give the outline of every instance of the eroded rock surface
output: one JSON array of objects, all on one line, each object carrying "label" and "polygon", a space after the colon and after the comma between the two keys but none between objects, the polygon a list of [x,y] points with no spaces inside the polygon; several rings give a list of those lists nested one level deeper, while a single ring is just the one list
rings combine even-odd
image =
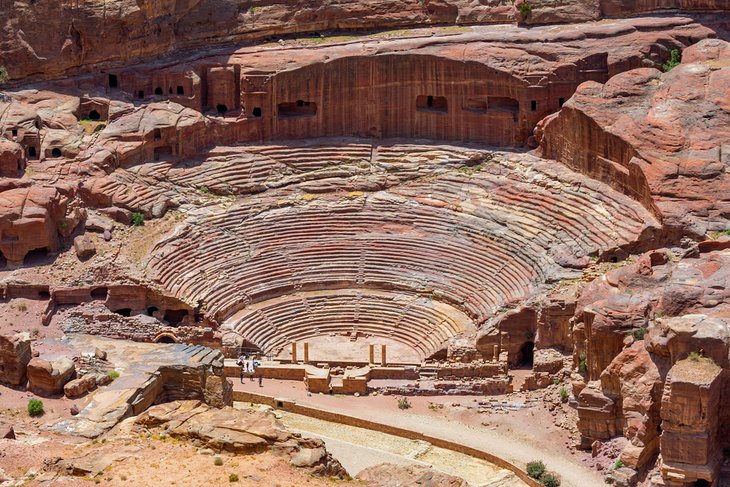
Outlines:
[{"label": "eroded rock surface", "polygon": [[29,333],[20,333],[10,336],[0,335],[0,382],[15,386],[24,384],[26,379],[26,369],[31,359],[31,343]]},{"label": "eroded rock surface", "polygon": [[279,453],[290,457],[290,463],[296,467],[309,469],[315,475],[330,477],[346,478],[347,472],[326,450],[323,441],[318,439],[303,439],[300,435],[289,432],[274,416],[272,411],[239,410],[231,407],[213,408],[199,401],[188,400],[171,402],[153,406],[136,419],[136,423],[144,426],[152,431],[162,431],[174,438],[194,440],[203,446],[218,451],[223,451],[239,454],[249,454],[271,449]]},{"label": "eroded rock surface", "polygon": [[357,479],[364,481],[368,486],[379,487],[397,487],[409,485],[430,485],[448,487],[468,487],[469,484],[464,480],[458,477],[439,472],[428,466],[418,465],[398,465],[385,463],[364,469],[357,475]]},{"label": "eroded rock surface", "polygon": [[666,74],[652,68],[639,69],[616,75],[604,84],[589,82],[582,85],[556,116],[548,119],[541,131],[542,152],[546,156],[560,161],[588,175],[605,181],[640,200],[676,232],[686,231],[700,236],[710,231],[721,231],[729,226],[727,190],[730,183],[726,171],[730,133],[730,97],[726,88],[730,77],[730,44],[720,39],[708,39],[683,50],[683,63]]}]

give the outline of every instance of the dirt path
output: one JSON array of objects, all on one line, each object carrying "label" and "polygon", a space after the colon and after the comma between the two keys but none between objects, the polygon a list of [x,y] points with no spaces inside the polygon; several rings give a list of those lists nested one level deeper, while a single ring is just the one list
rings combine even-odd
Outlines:
[{"label": "dirt path", "polygon": [[[579,457],[571,455],[569,448],[571,441],[567,433],[554,425],[554,418],[543,409],[528,409],[505,414],[481,415],[473,412],[462,406],[485,398],[451,396],[410,398],[413,408],[403,411],[398,409],[394,396],[366,396],[357,398],[349,396],[308,395],[301,382],[267,380],[261,388],[247,381],[243,386],[234,381],[234,388],[275,397],[291,398],[300,404],[411,430],[455,442],[485,451],[523,468],[528,461],[542,460],[548,468],[561,476],[563,487],[606,486],[600,473],[582,464]],[[433,409],[429,406],[435,403],[443,405],[441,409]]]},{"label": "dirt path", "polygon": [[385,462],[400,464],[416,464],[429,465],[442,472],[463,478],[473,485],[496,487],[516,487],[525,485],[512,472],[498,467],[486,461],[460,453],[436,447],[424,441],[413,440],[362,428],[339,424],[287,412],[281,412],[282,420],[286,426],[304,435],[324,439],[328,449],[345,467],[351,475],[355,476],[365,468]]}]

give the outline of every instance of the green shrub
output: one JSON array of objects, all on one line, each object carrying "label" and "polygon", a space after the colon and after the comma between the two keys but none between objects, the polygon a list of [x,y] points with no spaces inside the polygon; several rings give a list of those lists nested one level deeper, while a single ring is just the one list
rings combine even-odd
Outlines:
[{"label": "green shrub", "polygon": [[681,55],[678,49],[674,49],[670,51],[670,58],[667,62],[662,65],[663,72],[668,72],[681,63]]},{"label": "green shrub", "polygon": [[28,401],[27,408],[28,414],[32,417],[36,417],[41,416],[44,412],[43,404],[41,400],[35,399],[31,399]]},{"label": "green shrub", "polygon": [[700,353],[695,351],[696,352],[690,352],[688,356],[688,359],[691,361],[695,362],[699,362],[699,361],[701,357]]},{"label": "green shrub", "polygon": [[586,357],[587,359],[585,352],[582,352],[580,356],[579,368],[579,372],[584,374],[587,370],[587,366]]},{"label": "green shrub", "polygon": [[616,460],[613,466],[614,469],[616,470],[621,468],[624,466],[623,462],[620,458]]},{"label": "green shrub", "polygon": [[532,11],[532,7],[529,3],[525,2],[523,2],[518,8],[518,9],[520,13],[523,17],[527,17],[530,13]]},{"label": "green shrub", "polygon": [[568,391],[565,387],[561,387],[559,394],[562,401],[566,401],[567,400],[569,396],[569,392]]},{"label": "green shrub", "polygon": [[405,410],[411,408],[411,404],[407,397],[403,397],[398,399],[398,408],[402,410]]},{"label": "green shrub", "polygon": [[551,473],[545,473],[539,479],[540,483],[546,487],[560,487],[561,483],[558,477]]},{"label": "green shrub", "polygon": [[638,341],[643,340],[647,331],[647,329],[643,327],[641,327],[634,331],[633,334],[634,339]]},{"label": "green shrub", "polygon": [[132,225],[137,226],[143,226],[144,224],[144,214],[139,212],[134,212],[132,215],[131,219]]},{"label": "green shrub", "polygon": [[216,456],[214,459],[214,465],[217,466],[222,466],[223,464],[223,460],[220,456]]},{"label": "green shrub", "polygon": [[115,380],[119,378],[120,377],[120,373],[118,371],[114,370],[111,370],[107,372],[107,375],[113,380]]},{"label": "green shrub", "polygon": [[545,464],[541,461],[532,461],[527,464],[526,470],[529,476],[535,479],[539,479],[544,473],[546,469]]},{"label": "green shrub", "polygon": [[229,482],[231,483],[240,481],[239,480],[239,478],[237,474],[233,473],[229,475]]},{"label": "green shrub", "polygon": [[4,84],[8,81],[9,77],[7,70],[4,66],[0,66],[0,85]]}]

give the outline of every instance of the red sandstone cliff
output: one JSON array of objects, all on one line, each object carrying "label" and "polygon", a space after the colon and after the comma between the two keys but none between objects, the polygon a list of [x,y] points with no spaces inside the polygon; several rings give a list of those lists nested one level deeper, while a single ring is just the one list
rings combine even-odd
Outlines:
[{"label": "red sandstone cliff", "polygon": [[606,182],[641,201],[658,215],[669,228],[697,235],[730,227],[730,200],[728,194],[730,179],[725,170],[728,161],[727,146],[730,139],[730,96],[727,87],[730,82],[730,45],[722,40],[705,40],[685,50],[683,63],[667,73],[652,69],[638,69],[617,75],[604,84],[589,82],[583,83],[558,114],[547,118],[538,131],[543,155],[558,160],[579,171]]},{"label": "red sandstone cliff", "polygon": [[342,0],[324,3],[311,0],[270,0],[254,3],[247,0],[188,0],[145,2],[122,0],[77,2],[72,4],[50,0],[22,0],[0,4],[0,50],[2,61],[13,79],[59,77],[84,67],[88,69],[122,65],[166,55],[180,55],[182,50],[236,42],[248,42],[286,35],[344,30],[366,30],[444,24],[507,23],[520,19],[531,24],[579,22],[663,10],[712,11],[729,9],[728,0],[706,0],[634,3],[617,0],[555,0],[532,2],[532,11],[523,19],[508,0],[492,2],[470,2],[466,0],[409,0],[394,2],[379,0]]}]

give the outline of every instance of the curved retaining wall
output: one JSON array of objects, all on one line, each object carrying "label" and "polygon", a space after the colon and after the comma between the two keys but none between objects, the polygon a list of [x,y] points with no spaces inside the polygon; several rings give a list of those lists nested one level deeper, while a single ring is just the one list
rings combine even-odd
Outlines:
[{"label": "curved retaining wall", "polygon": [[447,449],[485,460],[501,468],[511,471],[529,487],[542,487],[539,482],[528,476],[526,472],[503,459],[484,451],[447,440],[411,430],[386,424],[302,405],[290,400],[271,397],[244,391],[237,391],[233,390],[233,400],[240,402],[249,402],[268,405],[272,407],[323,420],[372,430],[409,439],[426,441],[437,447]]}]

